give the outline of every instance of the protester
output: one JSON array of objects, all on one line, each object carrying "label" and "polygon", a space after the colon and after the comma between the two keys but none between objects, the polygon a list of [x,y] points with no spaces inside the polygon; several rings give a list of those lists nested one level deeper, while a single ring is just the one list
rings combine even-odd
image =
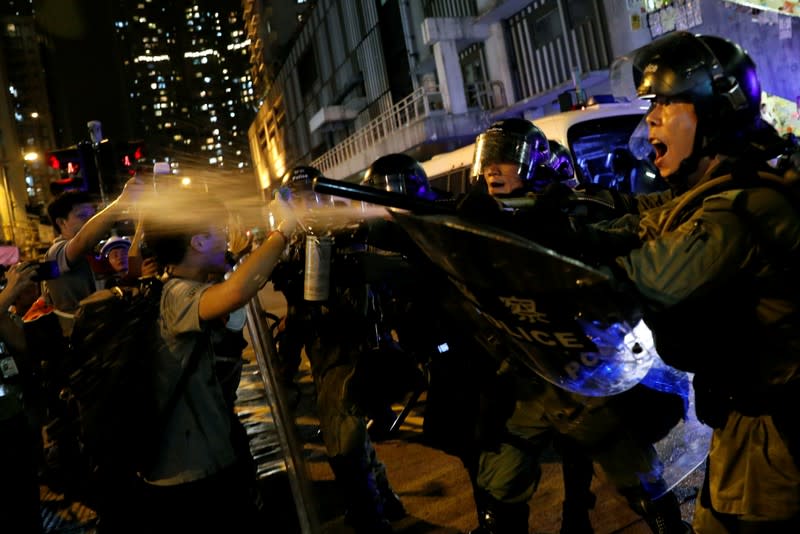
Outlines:
[{"label": "protester", "polygon": [[5,272],[5,286],[0,293],[0,455],[3,459],[2,480],[0,487],[0,514],[4,531],[26,534],[42,533],[42,523],[40,509],[38,469],[41,450],[39,444],[36,414],[29,414],[31,407],[30,386],[32,362],[27,359],[26,347],[21,324],[12,317],[8,310],[12,303],[28,288],[36,285],[32,280],[36,272],[36,263],[15,264]]},{"label": "protester", "polygon": [[128,255],[131,245],[130,241],[127,237],[113,236],[103,242],[100,251],[100,255],[108,261],[115,273],[126,274],[128,270]]},{"label": "protester", "polygon": [[46,259],[57,261],[60,272],[60,277],[45,282],[45,292],[48,300],[54,307],[59,317],[64,335],[68,336],[71,329],[71,320],[70,315],[77,307],[79,301],[95,291],[97,286],[87,257],[107,234],[116,221],[125,218],[145,188],[144,184],[138,182],[136,178],[131,178],[126,184],[120,196],[97,214],[94,205],[88,193],[77,191],[66,191],[54,199],[48,206],[48,214],[57,236],[46,255]]},{"label": "protester", "polygon": [[[142,474],[144,480],[141,501],[135,504],[135,514],[151,532],[202,531],[245,532],[265,527],[251,494],[253,472],[241,463],[231,436],[230,407],[215,374],[216,360],[210,336],[210,324],[243,307],[263,287],[294,231],[296,222],[287,206],[276,200],[271,207],[283,222],[223,281],[214,284],[207,281],[226,272],[227,233],[225,226],[229,217],[223,204],[205,193],[177,190],[158,195],[144,215],[144,234],[147,247],[165,268],[166,278],[161,301],[160,331],[173,357],[159,362],[159,375],[165,378],[163,384],[174,383],[181,372],[188,373],[184,388],[170,413],[154,466]],[[169,386],[158,394],[164,402],[169,396]]]}]

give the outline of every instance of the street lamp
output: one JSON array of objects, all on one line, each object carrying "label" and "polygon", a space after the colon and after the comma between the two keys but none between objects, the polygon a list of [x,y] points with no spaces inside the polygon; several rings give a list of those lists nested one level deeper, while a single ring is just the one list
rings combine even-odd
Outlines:
[{"label": "street lamp", "polygon": [[23,157],[23,159],[27,162],[33,162],[38,160],[39,156],[38,152],[32,151],[30,152],[26,152]]}]

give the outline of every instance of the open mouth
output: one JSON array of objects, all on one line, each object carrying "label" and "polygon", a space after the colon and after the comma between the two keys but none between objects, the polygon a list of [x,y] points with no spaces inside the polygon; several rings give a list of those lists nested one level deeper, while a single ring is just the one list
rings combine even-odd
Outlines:
[{"label": "open mouth", "polygon": [[493,189],[496,189],[504,187],[505,183],[502,181],[493,180],[489,181],[489,187]]},{"label": "open mouth", "polygon": [[656,157],[656,161],[662,158],[667,154],[668,148],[666,144],[656,139],[652,139],[651,144],[655,151]]}]

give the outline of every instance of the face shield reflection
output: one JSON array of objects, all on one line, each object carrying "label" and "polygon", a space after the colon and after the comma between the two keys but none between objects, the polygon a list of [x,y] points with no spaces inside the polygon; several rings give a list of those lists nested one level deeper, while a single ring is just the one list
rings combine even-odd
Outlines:
[{"label": "face shield reflection", "polygon": [[316,211],[334,208],[342,204],[333,196],[314,192],[312,189],[296,190],[292,190],[289,188],[281,188],[280,193],[282,198],[291,204],[293,208],[309,211]]},{"label": "face shield reflection", "polygon": [[649,127],[647,123],[647,114],[645,114],[631,135],[628,145],[629,150],[634,157],[639,160],[648,160],[654,153],[653,147],[649,141]]},{"label": "face shield reflection", "polygon": [[[633,58],[635,52],[631,55],[618,57],[611,65],[609,76],[612,93],[616,100],[631,102],[638,102],[642,104],[642,108],[647,108],[650,102],[639,97],[634,77],[634,65]],[[629,140],[628,147],[635,158],[639,160],[647,160],[655,152],[648,140],[649,128],[646,121],[647,115],[646,113],[633,132]]]},{"label": "face shield reflection", "polygon": [[433,200],[435,196],[427,183],[427,179],[415,174],[397,174],[386,176],[387,183],[386,190],[389,191],[403,194],[409,196],[429,200]]},{"label": "face shield reflection", "polygon": [[471,176],[485,176],[487,167],[502,163],[514,165],[518,176],[528,167],[533,147],[523,138],[498,131],[488,131],[479,135],[476,143]]}]

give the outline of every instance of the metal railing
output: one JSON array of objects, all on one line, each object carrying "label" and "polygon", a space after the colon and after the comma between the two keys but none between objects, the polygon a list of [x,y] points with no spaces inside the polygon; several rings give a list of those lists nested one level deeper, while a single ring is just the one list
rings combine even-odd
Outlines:
[{"label": "metal railing", "polygon": [[[433,112],[440,112],[444,110],[442,94],[435,88],[420,87],[380,115],[311,162],[311,166],[320,170],[323,174],[382,141],[397,131],[408,127],[414,123],[427,117]],[[502,108],[508,104],[503,84],[499,81],[482,81],[464,85],[468,108],[487,111]]]},{"label": "metal railing", "polygon": [[438,90],[427,90],[422,86],[398,102],[391,108],[374,119],[315,160],[310,164],[324,173],[334,167],[345,162],[359,153],[371,147],[390,136],[394,132],[406,128],[415,122],[424,119],[433,111],[444,109],[442,95]]}]

